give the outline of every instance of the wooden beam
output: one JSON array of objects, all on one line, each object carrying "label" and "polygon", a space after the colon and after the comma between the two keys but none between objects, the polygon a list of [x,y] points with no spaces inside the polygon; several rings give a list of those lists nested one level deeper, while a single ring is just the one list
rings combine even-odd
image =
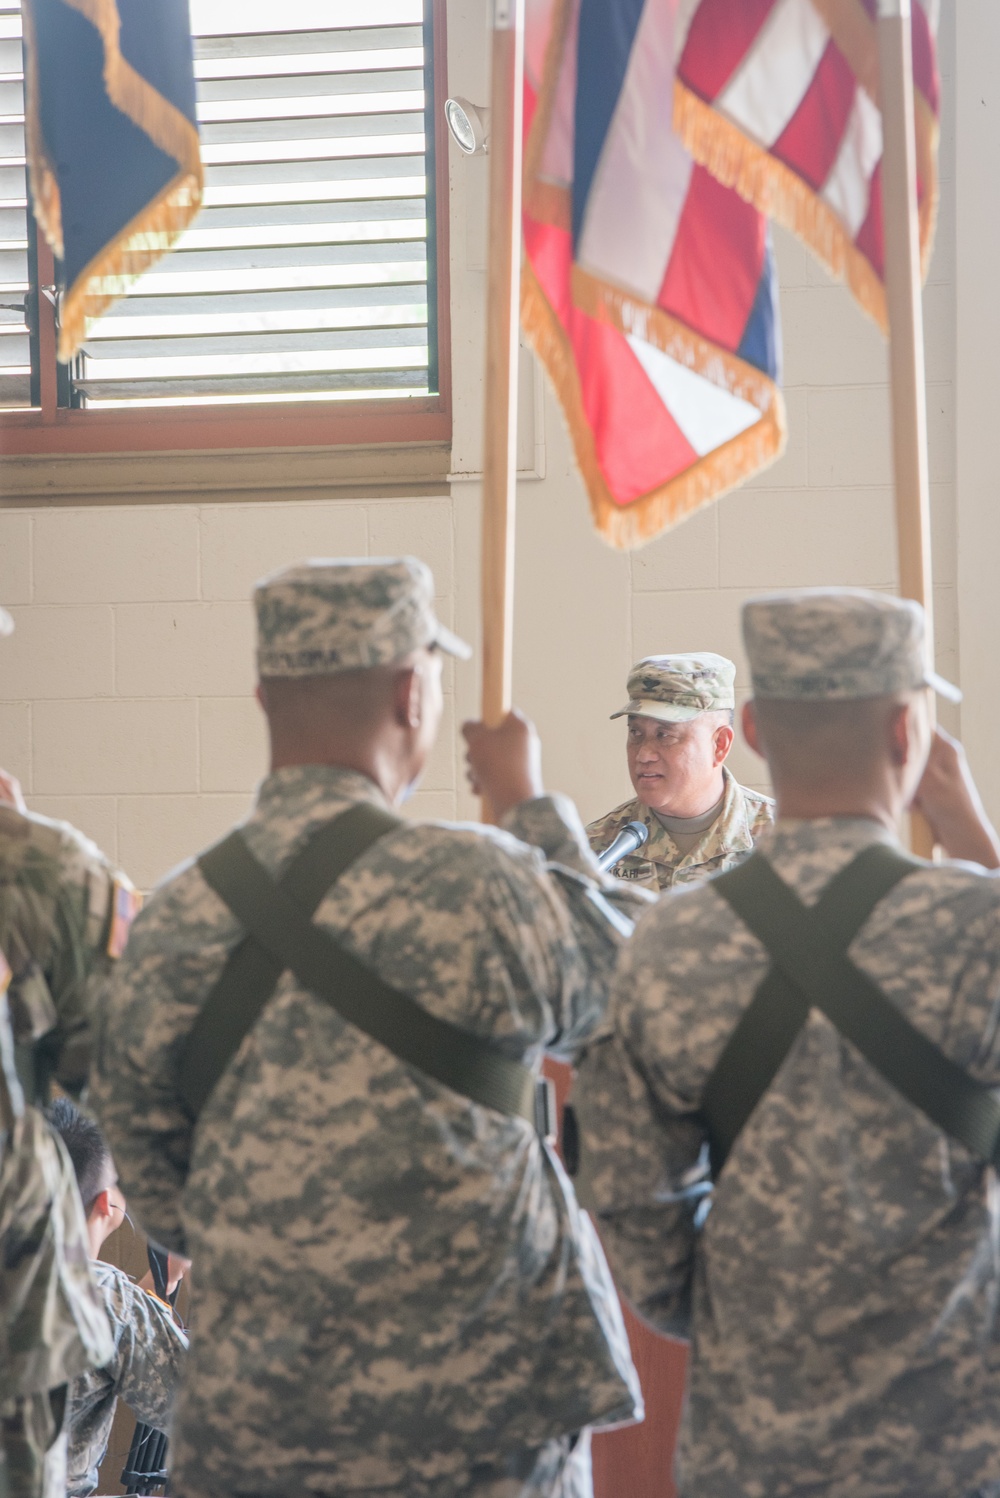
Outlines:
[{"label": "wooden beam", "polygon": [[[889,323],[893,458],[900,595],[917,601],[925,608],[927,664],[933,664],[934,634],[924,352],[917,197],[911,22],[911,0],[879,0],[878,15],[880,82],[884,146],[883,165],[883,209],[885,248],[885,281]],[[912,839],[915,852],[930,857],[934,842],[924,818],[912,816]]]},{"label": "wooden beam", "polygon": [[489,135],[489,217],[482,532],[483,720],[495,726],[511,708],[516,478],[523,95],[524,0],[494,0],[491,107]]}]

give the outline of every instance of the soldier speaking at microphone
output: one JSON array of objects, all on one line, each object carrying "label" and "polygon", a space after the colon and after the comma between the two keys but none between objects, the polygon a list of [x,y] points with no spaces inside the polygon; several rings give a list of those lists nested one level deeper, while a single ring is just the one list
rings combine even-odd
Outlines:
[{"label": "soldier speaking at microphone", "polygon": [[244,826],[162,885],[139,918],[109,1007],[94,1096],[132,1208],[155,1240],[195,1261],[191,1349],[173,1426],[171,1492],[178,1498],[370,1494],[396,1498],[504,1497],[557,1491],[567,1454],[585,1482],[586,1424],[630,1420],[641,1400],[616,1297],[599,1243],[545,1137],[535,1072],[546,1047],[571,1055],[602,1015],[613,960],[645,895],[599,874],[572,803],[543,793],[537,740],[523,719],[466,727],[472,771],[505,830],[404,821],[393,812],[419,778],[440,726],[445,657],[470,653],[434,616],[432,577],[422,562],[402,560],[312,562],[280,572],[257,586],[259,696],[270,726],[271,766]]},{"label": "soldier speaking at microphone", "polygon": [[776,794],[778,822],[742,865],[661,903],[644,918],[620,963],[607,1024],[582,1062],[577,1090],[584,1159],[605,1242],[625,1294],[657,1327],[692,1339],[681,1492],[700,1498],[917,1498],[994,1498],[1000,1490],[1000,1205],[995,1167],[1000,1156],[1000,879],[969,863],[934,865],[902,852],[897,824],[915,795],[947,853],[996,868],[1000,852],[955,744],[930,730],[929,689],[957,694],[925,668],[923,612],[918,605],[871,593],[821,590],[751,599],[742,615],[754,695],[743,714],[747,739],[767,757]]},{"label": "soldier speaking at microphone", "polygon": [[636,796],[587,827],[594,853],[603,854],[629,822],[643,823],[648,835],[643,846],[614,865],[614,874],[657,891],[694,882],[733,865],[749,854],[758,835],[773,819],[772,799],[742,787],[725,765],[733,740],[735,665],[727,658],[707,652],[646,657],[631,668],[627,681],[628,703],[610,716],[627,718],[627,763]]}]

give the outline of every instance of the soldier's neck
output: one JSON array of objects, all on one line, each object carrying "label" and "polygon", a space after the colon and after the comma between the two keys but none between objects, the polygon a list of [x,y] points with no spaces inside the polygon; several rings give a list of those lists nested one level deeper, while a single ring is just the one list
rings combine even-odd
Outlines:
[{"label": "soldier's neck", "polygon": [[666,804],[650,808],[657,816],[685,820],[701,818],[710,812],[719,810],[725,796],[725,779],[721,765],[710,782],[690,788],[684,787],[679,794],[675,789]]},{"label": "soldier's neck", "polygon": [[353,771],[364,776],[377,786],[391,807],[397,804],[410,784],[412,773],[409,764],[402,762],[402,757],[378,743],[360,745],[356,744],[297,746],[272,744],[271,773],[286,768],[317,765]]},{"label": "soldier's neck", "polygon": [[857,818],[874,820],[896,834],[904,808],[901,797],[885,786],[858,787],[782,785],[779,781],[774,787],[777,819],[814,820],[829,818]]}]

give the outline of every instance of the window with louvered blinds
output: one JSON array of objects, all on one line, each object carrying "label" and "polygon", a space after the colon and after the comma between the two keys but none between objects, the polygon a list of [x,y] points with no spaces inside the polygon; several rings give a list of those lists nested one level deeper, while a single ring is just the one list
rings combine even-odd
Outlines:
[{"label": "window with louvered blinds", "polygon": [[[175,248],[96,325],[71,370],[72,404],[98,408],[424,396],[438,389],[435,313],[431,20],[425,0],[190,0],[205,183],[204,207]],[[11,339],[12,357],[26,342],[23,326]],[[0,15],[16,23],[16,8],[0,0]],[[10,248],[12,278],[24,242]],[[18,200],[10,202],[11,224],[22,209]]]},{"label": "window with louvered blinds", "polygon": [[32,267],[29,263],[20,5],[17,0],[0,0],[0,408],[25,407],[32,403],[32,342],[26,320]]}]

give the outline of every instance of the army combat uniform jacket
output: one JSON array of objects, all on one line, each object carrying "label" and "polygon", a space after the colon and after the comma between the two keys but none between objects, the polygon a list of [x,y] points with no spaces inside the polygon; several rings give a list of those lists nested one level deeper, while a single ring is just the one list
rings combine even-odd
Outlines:
[{"label": "army combat uniform jacket", "polygon": [[[64,1493],[65,1470],[64,1395],[67,1381],[110,1356],[110,1335],[88,1266],[86,1230],[73,1171],[66,1150],[32,1103],[46,1101],[45,1080],[54,1075],[68,1091],[78,1092],[86,1081],[92,1041],[92,1019],[97,997],[123,944],[136,898],[129,882],[115,875],[96,846],[69,825],[0,805],[0,946],[13,972],[6,997],[0,1000],[0,1051],[4,1056],[0,1118],[0,1340],[0,1472],[6,1459],[8,1488],[13,1498]],[[15,1073],[15,1046],[27,1097]]]},{"label": "army combat uniform jacket", "polygon": [[71,1162],[61,1141],[36,1107],[26,1106],[13,1067],[13,1049],[5,995],[0,993],[0,1356],[0,1491],[8,1498],[65,1498],[66,1450],[63,1420],[66,1381],[111,1353],[110,1333],[88,1269],[86,1228]]},{"label": "army combat uniform jacket", "polygon": [[[88,1268],[86,1227],[77,1191],[68,1189],[75,1180],[66,1150],[39,1110],[25,1106],[0,1133],[0,1241],[4,1245],[0,1282],[0,1408],[21,1393],[47,1392],[110,1353],[110,1342],[102,1308]],[[0,1093],[7,1091],[6,1077],[0,1081]]]},{"label": "army combat uniform jacket", "polygon": [[98,1259],[91,1266],[114,1341],[113,1354],[101,1367],[85,1371],[70,1385],[67,1412],[68,1442],[68,1498],[81,1498],[94,1492],[98,1484],[98,1470],[107,1449],[117,1400],[120,1396],[142,1423],[167,1433],[187,1349],[187,1338],[167,1306],[134,1284],[123,1271]]},{"label": "army combat uniform jacket", "polygon": [[717,819],[688,853],[683,854],[653,812],[637,799],[630,800],[586,827],[591,847],[597,855],[608,848],[622,829],[632,820],[643,822],[649,830],[649,838],[641,849],[618,862],[612,871],[615,877],[657,891],[695,882],[740,863],[751,851],[758,837],[774,820],[774,803],[771,798],[741,786],[727,769],[723,767],[725,787],[722,809]]},{"label": "army combat uniform jacket", "polygon": [[51,1075],[70,1093],[78,1094],[87,1080],[92,1044],[92,1020],[99,996],[122,949],[138,901],[130,881],[115,872],[95,844],[68,824],[0,805],[0,951],[4,951],[13,973],[9,994],[14,1038],[22,1057],[26,1049],[34,1050],[41,1070],[37,1100],[47,1101],[41,1083]]},{"label": "army combat uniform jacket", "polygon": [[[881,1498],[890,1494],[959,1498],[1000,1480],[1000,1197],[995,1176],[947,1139],[814,1011],[734,1146],[700,1234],[693,1227],[705,1137],[697,1113],[705,1082],[770,964],[764,948],[709,883],[661,903],[644,918],[622,957],[607,1023],[582,1064],[576,1098],[602,1235],[624,1291],[645,1317],[667,1331],[691,1335],[692,1352],[682,1491],[703,1498]],[[1000,1085],[1000,880],[966,865],[927,866],[903,879],[874,911],[850,947],[850,956],[924,1034],[989,1087]],[[781,821],[761,845],[776,869],[808,905],[859,851],[888,833],[867,819]]]},{"label": "army combat uniform jacket", "polygon": [[[594,1419],[628,1419],[638,1392],[616,1299],[600,1247],[551,1151],[525,1122],[478,1107],[401,1062],[299,986],[288,972],[202,1111],[195,1132],[178,1094],[177,1057],[184,1038],[242,931],[193,864],[162,886],[139,917],[111,996],[94,1097],[131,1203],[151,1236],[195,1260],[191,1348],[172,1433],[172,1488],[188,1498],[222,1492],[355,1494],[366,1489],[407,1498],[457,1498],[508,1474],[518,1454]],[[408,824],[378,840],[332,887],[315,918],[382,977],[434,1013],[488,1037],[531,1066],[551,1046],[570,1054],[601,1017],[624,920],[647,897],[608,880],[601,895],[573,805],[546,796],[511,813],[507,832],[444,824]],[[264,780],[243,834],[257,858],[275,874],[310,833],[359,800],[384,804],[372,782],[352,771],[313,766],[281,769]]]}]

